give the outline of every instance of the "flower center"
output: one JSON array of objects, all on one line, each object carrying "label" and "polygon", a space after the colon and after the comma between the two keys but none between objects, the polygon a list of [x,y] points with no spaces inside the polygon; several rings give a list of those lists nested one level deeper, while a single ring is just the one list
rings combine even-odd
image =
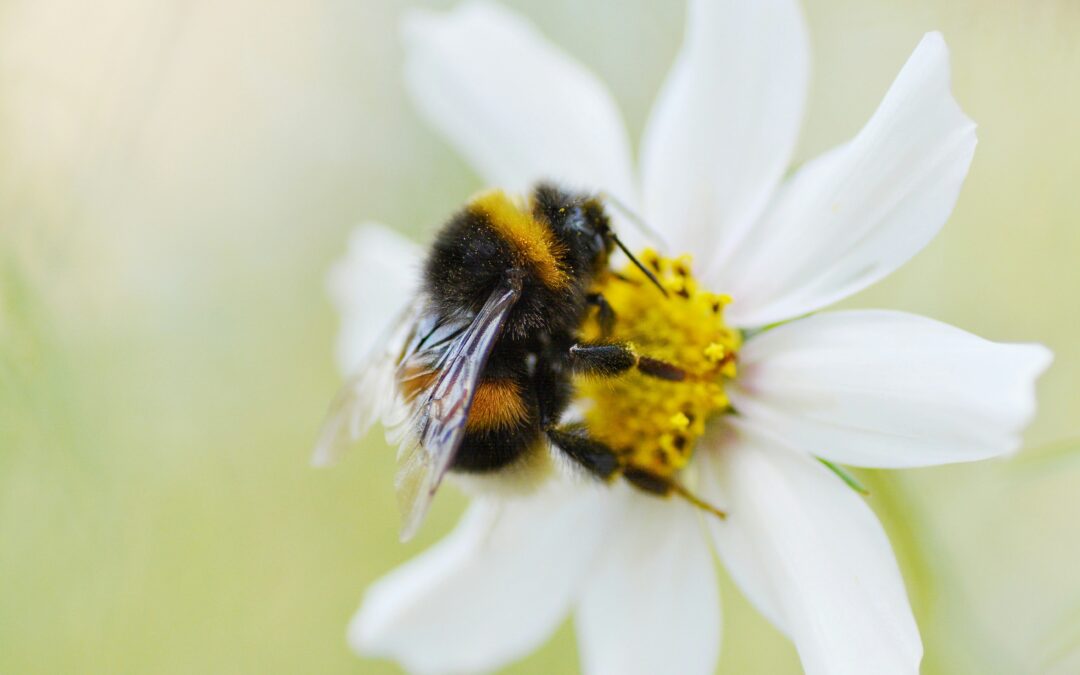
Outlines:
[{"label": "flower center", "polygon": [[665,299],[637,266],[629,265],[618,274],[607,275],[593,290],[602,294],[616,315],[612,331],[605,336],[595,315],[582,327],[584,340],[608,340],[629,343],[639,356],[664,361],[687,372],[681,381],[671,381],[632,371],[616,379],[579,378],[577,391],[587,404],[585,416],[591,434],[620,453],[626,464],[668,478],[687,465],[708,420],[729,409],[724,382],[736,375],[736,354],[741,344],[742,334],[726,325],[722,314],[731,297],[702,290],[691,272],[689,255],[669,260],[648,249],[639,258],[650,268],[669,295]]}]

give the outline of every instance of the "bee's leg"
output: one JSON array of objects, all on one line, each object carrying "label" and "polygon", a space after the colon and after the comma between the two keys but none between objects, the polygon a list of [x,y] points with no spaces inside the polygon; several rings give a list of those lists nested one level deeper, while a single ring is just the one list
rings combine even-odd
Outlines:
[{"label": "bee's leg", "polygon": [[569,361],[571,369],[578,374],[613,377],[636,367],[643,374],[665,380],[678,382],[687,379],[687,372],[678,366],[653,358],[639,355],[626,343],[578,343],[569,348]]},{"label": "bee's leg", "polygon": [[674,478],[659,475],[629,463],[609,446],[590,437],[586,428],[581,425],[548,428],[546,432],[552,443],[591,474],[607,482],[619,474],[635,487],[645,492],[659,497],[678,496],[693,505],[722,519],[726,518],[726,513],[693,494]]},{"label": "bee's leg", "polygon": [[614,329],[614,324],[616,319],[616,315],[613,309],[606,299],[601,293],[589,293],[586,297],[586,302],[590,305],[596,307],[598,311],[597,318],[603,336],[609,336]]},{"label": "bee's leg", "polygon": [[546,433],[551,442],[565,454],[593,475],[605,481],[610,479],[621,469],[621,462],[618,456],[609,446],[590,437],[583,426],[571,425],[570,426],[554,427],[546,429]]},{"label": "bee's leg", "polygon": [[726,519],[726,513],[698,497],[673,478],[661,476],[633,466],[624,467],[622,474],[625,479],[637,488],[649,493],[665,497],[674,494],[685,500],[694,506],[710,513],[722,519]]}]

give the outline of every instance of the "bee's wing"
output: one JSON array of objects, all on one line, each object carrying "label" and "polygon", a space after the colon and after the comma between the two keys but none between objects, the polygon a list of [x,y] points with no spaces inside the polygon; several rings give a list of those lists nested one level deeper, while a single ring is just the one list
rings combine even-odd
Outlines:
[{"label": "bee's wing", "polygon": [[469,411],[486,362],[501,333],[506,318],[521,294],[521,279],[512,275],[493,292],[468,327],[447,344],[434,369],[438,374],[431,385],[417,396],[413,413],[405,428],[407,434],[400,447],[397,490],[403,518],[401,540],[408,540],[415,534],[443,477],[451,465],[463,438]]},{"label": "bee's wing", "polygon": [[329,409],[320,430],[311,461],[314,466],[329,466],[336,462],[355,440],[364,435],[377,420],[391,420],[402,417],[402,411],[405,407],[395,384],[395,370],[405,351],[416,342],[414,335],[421,324],[423,303],[418,297],[400,313],[336,396]]}]

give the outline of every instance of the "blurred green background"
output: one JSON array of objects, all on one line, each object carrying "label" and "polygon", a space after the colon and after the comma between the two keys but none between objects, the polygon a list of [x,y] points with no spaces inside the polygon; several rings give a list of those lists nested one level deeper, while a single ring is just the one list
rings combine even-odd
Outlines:
[{"label": "blurred green background", "polygon": [[[422,238],[480,182],[415,116],[402,92],[396,25],[407,3],[391,0],[163,1],[0,0],[0,673],[395,673],[393,665],[357,659],[344,645],[344,628],[368,583],[451,528],[464,500],[447,491],[417,542],[399,546],[392,488],[393,453],[377,434],[334,471],[310,470],[306,460],[322,414],[340,381],[331,360],[336,318],[325,294],[325,275],[356,222],[375,218]],[[799,161],[851,136],[868,117],[923,31],[942,29],[953,52],[955,95],[980,126],[980,146],[955,214],[941,236],[899,273],[847,303],[921,312],[996,340],[1045,341],[1058,357],[1040,385],[1040,414],[1027,436],[1030,451],[1011,461],[893,473],[862,472],[898,552],[926,645],[925,673],[1080,673],[1080,447],[1080,331],[1080,4],[1072,0],[807,0],[816,72]],[[514,0],[545,32],[609,81],[635,138],[680,41],[683,6],[656,0]],[[799,673],[795,651],[724,580],[723,673]],[[554,641],[509,673],[577,673],[572,630],[565,625]]]}]

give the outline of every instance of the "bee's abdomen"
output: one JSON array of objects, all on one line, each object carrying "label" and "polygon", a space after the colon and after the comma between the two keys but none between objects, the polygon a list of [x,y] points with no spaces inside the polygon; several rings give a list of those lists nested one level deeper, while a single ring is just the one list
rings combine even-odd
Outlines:
[{"label": "bee's abdomen", "polygon": [[491,430],[513,430],[530,424],[534,416],[529,404],[524,398],[522,387],[515,379],[509,378],[485,379],[479,384],[472,401],[467,422],[467,430],[473,432],[485,432]]},{"label": "bee's abdomen", "polygon": [[466,426],[466,434],[452,466],[452,470],[473,473],[482,473],[495,471],[516,463],[537,446],[541,437],[539,428],[538,411],[535,398],[525,386],[524,380],[514,377],[490,376],[481,381],[473,398]]},{"label": "bee's abdomen", "polygon": [[541,440],[541,436],[537,426],[525,429],[491,429],[480,431],[467,431],[461,447],[451,466],[451,470],[466,473],[488,473],[500,470],[523,461],[530,453],[536,450]]}]

